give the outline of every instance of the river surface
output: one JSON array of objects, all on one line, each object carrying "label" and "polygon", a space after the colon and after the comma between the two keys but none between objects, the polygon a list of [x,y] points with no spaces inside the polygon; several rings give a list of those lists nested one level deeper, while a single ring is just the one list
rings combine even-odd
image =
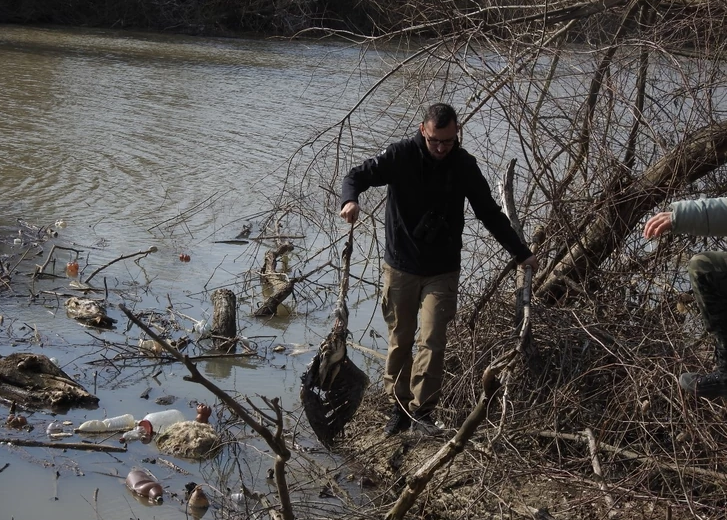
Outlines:
[{"label": "river surface", "polygon": [[[329,300],[312,301],[305,312],[268,321],[251,317],[252,305],[236,284],[244,280],[250,286],[268,243],[224,244],[250,225],[253,236],[270,232],[259,228],[260,215],[272,205],[295,150],[321,128],[335,121],[377,77],[354,71],[361,60],[359,48],[343,44],[166,36],[105,31],[0,26],[0,256],[13,267],[23,251],[29,252],[13,273],[12,290],[0,291],[0,355],[32,351],[52,357],[70,375],[101,399],[97,410],[72,410],[56,418],[78,424],[87,419],[131,413],[137,418],[168,407],[155,404],[156,397],[173,394],[178,400],[172,405],[192,420],[194,402],[215,402],[201,386],[181,380],[187,371],[179,364],[140,363],[120,370],[103,361],[133,350],[140,335],[114,305],[122,302],[136,311],[166,311],[170,306],[183,334],[195,339],[195,320],[201,323],[211,315],[210,290],[226,286],[241,295],[237,329],[257,347],[258,357],[198,362],[201,372],[223,388],[250,396],[279,397],[285,409],[300,417],[299,378],[331,324]],[[17,520],[101,518],[107,520],[184,518],[184,506],[171,497],[162,506],[148,507],[125,490],[123,479],[133,465],[150,467],[165,485],[167,493],[181,495],[186,481],[204,482],[211,472],[208,466],[166,456],[190,475],[151,462],[158,454],[153,444],[131,443],[126,453],[113,455],[70,450],[4,446],[0,450],[0,494],[0,518]],[[59,276],[30,281],[33,265],[44,263],[53,244],[77,250],[82,279],[107,264],[91,283],[109,289],[109,315],[118,320],[116,331],[85,329],[65,315],[62,301],[72,292],[63,269],[76,253],[59,249],[45,271]],[[350,327],[368,347],[384,349],[383,341],[362,333],[371,329],[384,333],[374,298],[353,311]],[[256,446],[245,452],[246,485],[255,491],[271,490],[259,474],[272,466],[270,456]],[[45,429],[53,417],[40,411],[29,416],[33,432],[0,429],[0,437],[46,440]],[[57,232],[59,236],[36,240],[18,220]],[[112,262],[154,246],[156,253]],[[223,512],[213,507],[205,517],[219,517]],[[240,489],[232,477],[227,481],[234,492]],[[180,262],[179,254],[189,254],[190,262]],[[3,403],[0,410],[3,422],[8,410]],[[149,400],[139,397],[150,386]],[[285,345],[284,352],[272,352],[277,345]]]}]

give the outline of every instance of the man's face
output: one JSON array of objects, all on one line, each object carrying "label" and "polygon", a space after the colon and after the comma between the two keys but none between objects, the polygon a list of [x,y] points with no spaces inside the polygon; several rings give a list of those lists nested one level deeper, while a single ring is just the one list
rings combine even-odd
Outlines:
[{"label": "man's face", "polygon": [[435,128],[435,123],[431,120],[420,124],[420,130],[426,142],[427,148],[432,156],[437,160],[442,160],[450,153],[456,141],[458,128],[455,122],[451,121],[449,125],[443,128]]}]

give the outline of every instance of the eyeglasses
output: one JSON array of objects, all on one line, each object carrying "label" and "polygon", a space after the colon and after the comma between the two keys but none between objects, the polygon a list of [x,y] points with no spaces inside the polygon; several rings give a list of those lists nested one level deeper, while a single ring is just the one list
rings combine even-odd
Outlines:
[{"label": "eyeglasses", "polygon": [[423,132],[427,143],[435,147],[435,148],[441,145],[444,147],[450,147],[454,145],[456,141],[456,137],[442,140],[433,138],[426,134],[426,132]]}]

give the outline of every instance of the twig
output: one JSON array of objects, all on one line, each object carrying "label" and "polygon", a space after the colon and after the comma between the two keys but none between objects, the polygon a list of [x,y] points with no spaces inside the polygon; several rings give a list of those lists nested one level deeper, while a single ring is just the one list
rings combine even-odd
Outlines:
[{"label": "twig", "polygon": [[166,466],[181,474],[186,475],[190,475],[192,474],[188,471],[178,466],[172,462],[167,460],[157,456],[156,461]]},{"label": "twig", "polygon": [[92,272],[90,276],[86,278],[85,283],[89,283],[92,278],[101,271],[119,261],[139,256],[142,257],[146,256],[157,251],[157,247],[152,245],[148,250],[121,256],[102,266]]},{"label": "twig", "polygon": [[127,451],[125,447],[121,446],[112,446],[103,444],[83,443],[70,443],[48,442],[34,440],[24,439],[0,438],[0,443],[3,443],[20,446],[37,447],[42,447],[62,449],[71,449],[89,451],[121,453]]},{"label": "twig", "polygon": [[263,236],[249,237],[248,240],[255,241],[271,240],[288,239],[304,239],[306,235],[265,235]]},{"label": "twig", "polygon": [[212,201],[212,204],[221,198],[223,194],[214,193],[208,197],[197,204],[193,206],[187,210],[176,216],[163,221],[147,229],[148,232],[160,227],[165,224],[172,221],[179,220],[183,221],[189,216],[194,215],[198,208],[203,207],[208,201]]},{"label": "twig", "polygon": [[508,262],[498,275],[496,279],[491,283],[489,288],[479,297],[467,321],[468,326],[470,330],[474,330],[477,319],[481,310],[497,290],[500,284],[511,271],[516,268],[517,264],[516,260],[514,258],[508,261]]},{"label": "twig", "polygon": [[589,451],[590,453],[593,470],[600,489],[604,492],[604,497],[609,508],[608,516],[613,516],[617,513],[614,508],[614,501],[609,492],[608,486],[604,480],[598,456],[598,449],[596,440],[591,429],[587,427],[584,432],[588,440]]},{"label": "twig", "polygon": [[56,249],[70,251],[75,252],[77,256],[83,252],[82,250],[61,246],[56,245],[54,244],[51,249],[44,263],[40,266],[38,266],[33,276],[34,278],[41,274],[47,274],[43,272],[47,266],[53,258],[53,254]]},{"label": "twig", "polygon": [[387,356],[383,353],[377,351],[354,342],[348,341],[347,345],[353,348],[378,359],[385,360]]},{"label": "twig", "polygon": [[[725,483],[727,483],[727,474],[692,466],[679,466],[678,464],[660,461],[654,457],[603,443],[599,443],[598,449],[617,454],[631,460],[648,461],[663,469],[673,471],[679,474],[688,474],[694,476],[700,476]],[[587,436],[582,432],[575,434],[562,433],[553,431],[540,431],[536,434],[542,437],[557,439],[570,440],[578,442],[588,442]]]}]

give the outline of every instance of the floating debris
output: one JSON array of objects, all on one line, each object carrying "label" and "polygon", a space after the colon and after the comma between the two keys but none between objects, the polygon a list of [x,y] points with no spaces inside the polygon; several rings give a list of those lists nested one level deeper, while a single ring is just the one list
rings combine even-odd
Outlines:
[{"label": "floating debris", "polygon": [[68,316],[78,321],[84,325],[105,329],[112,329],[117,320],[109,317],[106,313],[105,306],[99,301],[87,298],[71,297],[64,304]]}]

